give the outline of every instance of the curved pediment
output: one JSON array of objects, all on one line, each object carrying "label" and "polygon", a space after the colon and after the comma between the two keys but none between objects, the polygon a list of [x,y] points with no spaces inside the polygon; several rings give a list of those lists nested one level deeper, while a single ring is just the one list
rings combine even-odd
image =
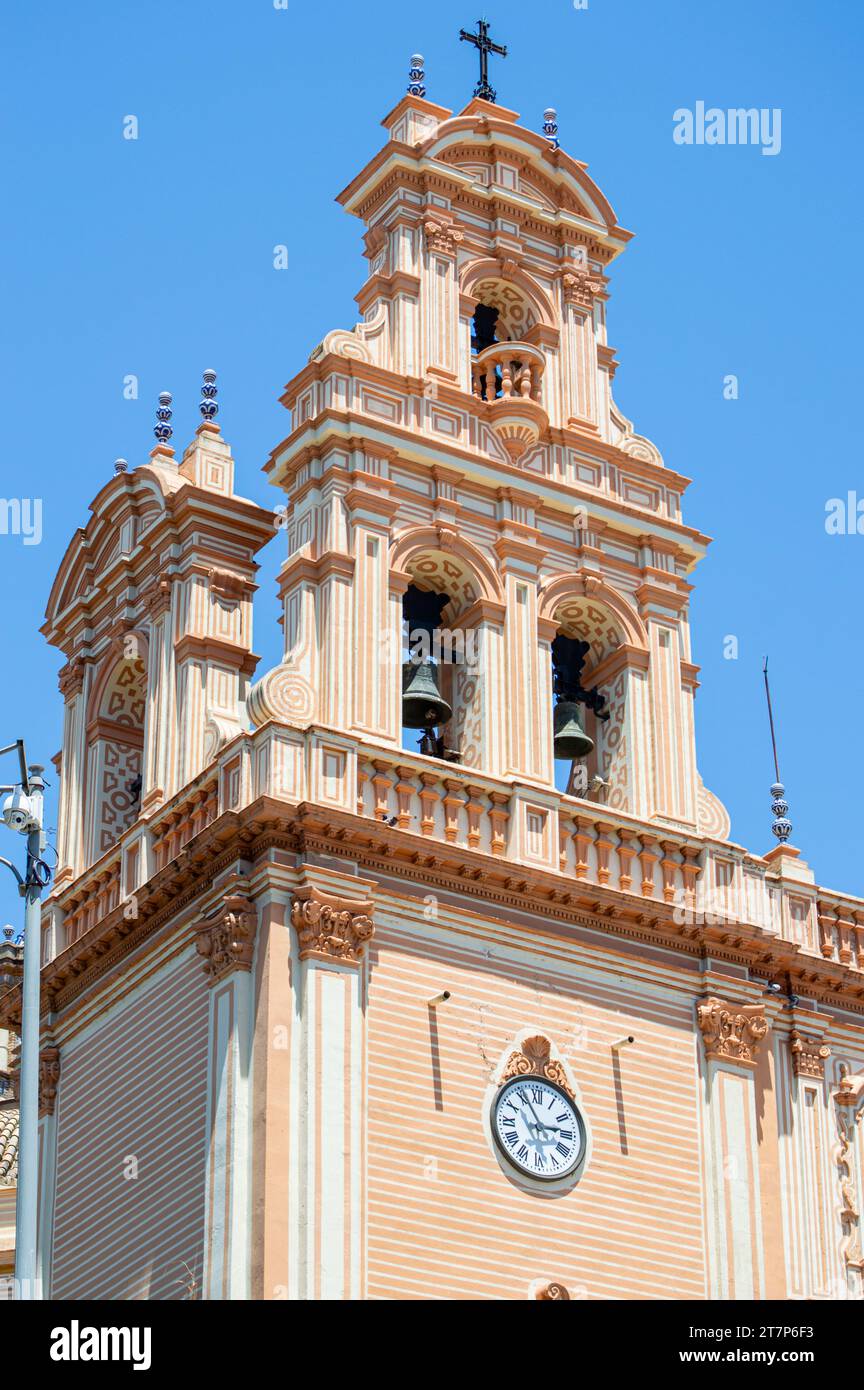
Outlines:
[{"label": "curved pediment", "polygon": [[99,493],[90,506],[91,515],[85,526],[75,531],[62,560],[48,599],[44,631],[51,641],[61,644],[58,626],[63,616],[79,602],[87,600],[121,556],[131,556],[144,533],[152,528],[167,513],[167,496],[175,490],[157,468],[145,466],[129,474],[116,475]]}]

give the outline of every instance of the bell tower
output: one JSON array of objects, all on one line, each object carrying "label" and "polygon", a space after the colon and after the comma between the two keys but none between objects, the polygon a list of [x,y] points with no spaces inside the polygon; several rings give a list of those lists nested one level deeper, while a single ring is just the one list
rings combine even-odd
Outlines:
[{"label": "bell tower", "polygon": [[[291,426],[266,466],[287,500],[288,555],[281,572],[285,660],[253,689],[249,709],[257,725],[274,716],[302,730],[316,724],[328,730],[331,796],[346,808],[375,805],[375,775],[363,774],[363,748],[420,753],[426,782],[442,762],[460,787],[478,772],[524,787],[538,798],[566,786],[622,812],[695,832],[702,794],[696,768],[692,706],[696,686],[687,615],[690,575],[708,540],[681,520],[681,497],[689,481],[666,467],[656,446],[636,432],[612,398],[616,361],[606,333],[611,265],[630,240],[584,164],[559,149],[554,111],[545,112],[543,135],[523,127],[516,113],[478,96],[456,114],[425,99],[415,58],[409,93],[383,120],[387,141],[338,199],[362,225],[366,275],[356,297],[361,317],[355,328],[330,331],[283,392]],[[443,607],[419,676],[424,691],[433,682],[449,715],[443,724],[408,739],[403,708],[404,662],[411,654],[410,594],[438,595]],[[558,653],[578,675],[569,715],[554,704],[563,687]],[[401,817],[421,821],[422,808],[404,793]],[[590,750],[570,769],[574,748]]]}]

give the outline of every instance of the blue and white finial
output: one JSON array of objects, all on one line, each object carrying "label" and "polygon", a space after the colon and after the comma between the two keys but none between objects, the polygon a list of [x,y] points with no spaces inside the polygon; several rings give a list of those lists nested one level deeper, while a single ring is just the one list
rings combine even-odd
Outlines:
[{"label": "blue and white finial", "polygon": [[780,778],[775,732],[768,674],[768,660],[766,656],[763,669],[776,780],[770,790],[773,821],[771,829],[779,844],[786,844],[792,832],[792,824],[788,818],[788,804],[785,798],[785,788]]},{"label": "blue and white finial", "polygon": [[159,395],[159,401],[156,411],[157,423],[153,431],[159,446],[170,447],[170,441],[173,435],[173,429],[171,423],[173,412],[171,407],[172,403],[172,393],[163,390]]},{"label": "blue and white finial", "polygon": [[550,141],[553,149],[559,149],[557,111],[551,107],[547,107],[543,114],[543,133]]},{"label": "blue and white finial", "polygon": [[201,390],[201,400],[199,404],[199,410],[204,420],[212,423],[218,411],[216,379],[217,375],[213,369],[206,369],[203,373],[203,378]]},{"label": "blue and white finial", "polygon": [[792,832],[792,825],[787,816],[788,810],[788,804],[785,799],[785,789],[783,784],[779,781],[771,786],[770,792],[772,800],[771,807],[774,819],[771,828],[773,834],[780,843],[786,843]]},{"label": "blue and white finial", "polygon": [[126,460],[122,458],[117,458],[114,463],[114,471],[115,475],[125,474],[128,470],[128,464]]},{"label": "blue and white finial", "polygon": [[409,95],[414,97],[425,98],[426,94],[426,88],[424,84],[425,73],[424,68],[424,58],[422,54],[414,53],[409,60],[409,84],[407,90]]}]

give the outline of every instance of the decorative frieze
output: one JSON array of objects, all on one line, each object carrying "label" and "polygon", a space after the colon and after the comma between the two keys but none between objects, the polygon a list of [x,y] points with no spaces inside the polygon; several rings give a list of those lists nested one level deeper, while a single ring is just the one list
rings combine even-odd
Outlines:
[{"label": "decorative frieze", "polygon": [[250,970],[253,961],[257,920],[257,914],[253,903],[244,895],[235,892],[225,898],[217,913],[196,926],[196,947],[199,954],[205,958],[204,970],[213,985],[234,970]]},{"label": "decorative frieze", "polygon": [[831,1055],[831,1049],[818,1038],[809,1037],[801,1033],[797,1028],[793,1028],[790,1035],[789,1043],[794,1075],[814,1079],[824,1079],[825,1060]]},{"label": "decorative frieze", "polygon": [[711,997],[697,1003],[697,1020],[702,1036],[707,1060],[732,1062],[738,1065],[753,1068],[756,1064],[759,1046],[767,1035],[770,1025],[766,1018],[764,1004],[744,1005]]},{"label": "decorative frieze", "polygon": [[39,1062],[39,1117],[54,1115],[57,1093],[60,1077],[60,1049],[54,1045],[41,1048]]},{"label": "decorative frieze", "polygon": [[300,960],[310,958],[352,964],[360,963],[364,947],[374,934],[373,916],[374,904],[371,900],[355,900],[335,896],[311,885],[297,890],[292,907],[291,920],[298,933]]}]

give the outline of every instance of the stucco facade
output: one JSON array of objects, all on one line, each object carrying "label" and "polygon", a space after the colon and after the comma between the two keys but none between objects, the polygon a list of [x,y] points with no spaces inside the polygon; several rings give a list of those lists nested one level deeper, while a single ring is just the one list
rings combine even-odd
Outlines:
[{"label": "stucco facade", "polygon": [[[108,482],[70,546],[51,593],[44,634],[66,654],[58,870],[44,916],[41,1260],[51,1297],[244,1299],[861,1298],[864,1267],[859,1234],[864,1158],[864,901],[819,886],[798,851],[783,842],[764,856],[732,843],[727,812],[698,776],[688,596],[708,538],[681,516],[686,483],[616,407],[606,318],[615,260],[630,238],[582,164],[520,124],[515,113],[476,98],[458,115],[409,95],[385,119],[386,142],[339,198],[362,225],[365,267],[356,327],[328,333],[284,391],[288,430],[266,463],[279,519],[236,494],[232,453],[210,415],[180,460],[164,439],[143,465]],[[422,755],[402,731],[403,598],[411,586],[445,595],[444,624],[474,656],[450,662],[447,756]],[[512,1076],[547,1080],[578,1109],[585,1131],[578,1166],[557,1178],[517,1170],[492,1133],[496,1095]],[[555,775],[551,644],[559,633],[587,643],[586,678],[606,693],[610,719],[585,718],[594,746],[579,780]],[[283,544],[284,661],[255,680],[251,608],[258,551]],[[471,347],[477,305],[497,311],[497,341]],[[15,993],[3,998],[4,1019],[15,1025]]]}]

